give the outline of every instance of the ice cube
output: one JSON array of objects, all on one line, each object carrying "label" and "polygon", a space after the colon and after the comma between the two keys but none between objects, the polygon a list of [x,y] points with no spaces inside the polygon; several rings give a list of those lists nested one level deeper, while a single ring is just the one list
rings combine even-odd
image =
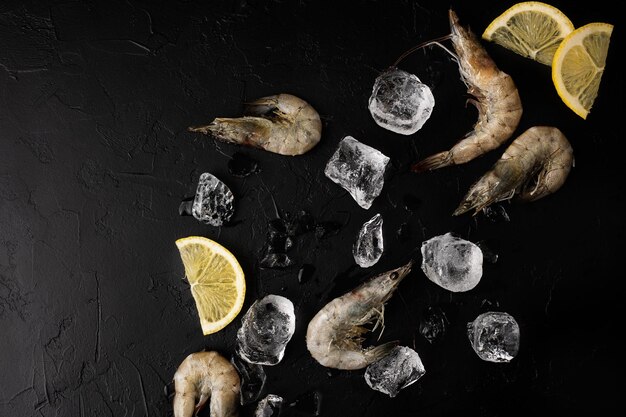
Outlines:
[{"label": "ice cube", "polygon": [[520,334],[519,325],[512,316],[504,312],[489,312],[479,315],[473,322],[467,323],[468,336],[473,349],[480,358],[486,361],[499,363],[506,362],[510,362],[517,354],[519,350]]},{"label": "ice cube", "polygon": [[230,362],[234,365],[238,372],[241,380],[240,393],[240,399],[241,405],[246,405],[257,400],[264,387],[266,380],[266,374],[262,366],[257,364],[253,364],[243,360],[238,355],[233,355]]},{"label": "ice cube", "polygon": [[363,224],[357,236],[357,240],[353,246],[353,256],[357,264],[362,267],[366,268],[376,264],[382,255],[384,247],[383,244],[383,233],[382,235],[383,217],[379,214],[376,215]]},{"label": "ice cube", "polygon": [[293,402],[288,405],[298,412],[298,415],[317,416],[321,415],[322,401],[322,394],[316,390],[303,393]]},{"label": "ice cube", "polygon": [[243,317],[241,326],[237,333],[237,354],[243,359],[251,363],[266,365],[276,365],[282,360],[286,346],[295,332],[295,321],[294,308],[292,302],[284,297],[276,295],[269,295],[254,302]]},{"label": "ice cube", "polygon": [[255,413],[255,417],[278,417],[281,411],[283,403],[283,398],[277,395],[271,394],[267,396],[258,403]]},{"label": "ice cube", "polygon": [[368,385],[373,389],[386,394],[393,398],[404,388],[414,383],[425,374],[425,369],[421,360],[417,352],[410,348],[402,346],[395,346],[388,355],[368,366],[365,373],[365,379]]},{"label": "ice cube", "polygon": [[236,177],[243,178],[259,172],[261,171],[258,167],[258,162],[247,155],[243,153],[236,152],[227,163],[227,166],[230,174]]},{"label": "ice cube", "polygon": [[390,68],[379,76],[376,80],[369,101],[369,109],[373,118],[378,125],[393,132],[405,135],[410,135],[418,131],[430,117],[435,104],[434,97],[429,87],[421,82],[417,76],[395,68]]},{"label": "ice cube", "polygon": [[195,218],[201,222],[215,226],[220,226],[229,221],[234,212],[233,203],[234,198],[230,189],[221,181],[210,173],[204,173],[200,176],[192,208],[192,213]]},{"label": "ice cube", "polygon": [[364,209],[370,208],[374,199],[381,193],[384,183],[384,174],[389,158],[376,149],[361,143],[351,136],[346,136],[339,144],[337,149],[326,165],[325,175],[330,179],[348,191],[357,203]]},{"label": "ice cube", "polygon": [[431,344],[437,342],[444,337],[448,323],[448,319],[442,309],[438,307],[428,307],[423,316],[420,322],[419,329],[420,334]]},{"label": "ice cube", "polygon": [[422,257],[422,270],[431,281],[452,292],[463,292],[471,290],[478,284],[482,276],[483,255],[481,249],[473,243],[456,237],[450,233],[434,237],[422,243],[421,249]]}]

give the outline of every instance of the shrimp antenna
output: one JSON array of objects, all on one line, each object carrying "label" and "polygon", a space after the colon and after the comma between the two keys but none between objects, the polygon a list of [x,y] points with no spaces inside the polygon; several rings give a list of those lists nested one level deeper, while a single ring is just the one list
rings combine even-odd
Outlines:
[{"label": "shrimp antenna", "polygon": [[440,47],[452,56],[456,61],[459,58],[451,51],[440,43],[441,42],[451,39],[452,34],[447,34],[449,35],[442,36],[419,44],[411,48],[402,54],[392,65],[392,67],[396,67],[400,62],[413,53],[418,50],[432,45],[436,45]]}]

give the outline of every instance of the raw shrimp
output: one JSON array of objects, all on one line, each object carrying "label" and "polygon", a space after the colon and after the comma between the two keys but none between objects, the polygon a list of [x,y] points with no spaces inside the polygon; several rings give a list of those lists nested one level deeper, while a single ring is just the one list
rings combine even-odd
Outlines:
[{"label": "raw shrimp", "polygon": [[175,396],[173,401],[174,417],[191,417],[204,407],[206,401],[210,399],[210,417],[237,417],[240,386],[240,378],[232,364],[217,352],[198,352],[189,355],[180,365],[174,376]]},{"label": "raw shrimp", "polygon": [[471,31],[460,26],[455,12],[450,9],[449,14],[451,30],[451,38],[457,57],[461,77],[468,88],[468,92],[475,98],[467,100],[477,107],[479,115],[478,120],[471,131],[448,151],[435,154],[413,165],[412,170],[418,172],[436,169],[451,165],[463,164],[485,153],[498,147],[510,137],[518,126],[522,113],[522,106],[518,91],[511,77],[498,69],[494,62],[489,56],[476,37]]},{"label": "raw shrimp", "polygon": [[459,215],[471,210],[475,210],[475,214],[491,204],[498,201],[509,199],[517,194],[522,201],[535,201],[556,191],[563,185],[569,173],[574,161],[573,149],[568,141],[561,131],[554,127],[538,126],[529,129],[513,141],[490,171],[482,177],[472,186],[453,215]]},{"label": "raw shrimp", "polygon": [[284,155],[298,155],[303,154],[312,148],[320,141],[322,126],[319,114],[309,103],[295,96],[288,94],[280,94],[261,98],[248,104],[246,116],[239,118],[217,118],[209,125],[189,128],[189,131],[210,134],[221,141],[249,146]]},{"label": "raw shrimp", "polygon": [[363,326],[369,323],[378,315],[378,320],[374,329],[380,324],[384,324],[384,304],[392,295],[404,277],[411,271],[412,261],[402,267],[383,273],[372,278],[353,290],[333,300],[320,310],[309,323],[306,336],[307,347],[313,357],[322,365],[327,367],[348,370],[360,369],[385,356],[397,343],[391,342],[379,346],[364,349],[361,345],[363,341],[363,335],[369,331]]}]

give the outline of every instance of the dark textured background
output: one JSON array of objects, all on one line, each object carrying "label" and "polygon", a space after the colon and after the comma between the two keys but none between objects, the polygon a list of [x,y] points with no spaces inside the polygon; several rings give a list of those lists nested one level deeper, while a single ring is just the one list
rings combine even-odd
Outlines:
[{"label": "dark textured background", "polygon": [[[203,338],[174,240],[196,234],[216,239],[235,253],[246,272],[248,289],[244,310],[258,298],[271,292],[289,297],[297,308],[297,330],[280,365],[268,368],[267,392],[282,395],[289,401],[316,389],[322,394],[322,416],[383,416],[498,415],[609,409],[618,402],[619,345],[612,336],[622,328],[619,258],[624,239],[623,155],[616,151],[624,138],[624,78],[618,64],[623,27],[616,26],[599,98],[586,122],[565,107],[554,90],[548,68],[490,44],[485,46],[500,67],[517,81],[525,111],[516,135],[536,124],[556,125],[571,139],[577,163],[564,187],[554,195],[533,204],[503,204],[511,220],[450,216],[469,186],[502,154],[504,147],[468,164],[421,175],[406,173],[411,161],[449,147],[473,125],[475,110],[464,107],[466,95],[455,65],[437,48],[415,54],[400,66],[431,84],[438,104],[424,128],[412,137],[398,136],[374,125],[366,106],[374,78],[401,53],[418,42],[447,33],[447,3],[404,1],[334,2],[324,6],[312,1],[250,1],[162,2],[165,6],[137,0],[102,2],[12,1],[0,3],[0,416],[168,416],[172,408],[162,389],[186,354],[208,347],[231,355],[239,319],[219,333]],[[424,239],[450,231],[475,241],[486,240],[501,256],[495,265],[486,264],[481,284],[468,294],[450,294],[427,280],[418,268],[405,281],[387,307],[385,340],[397,339],[420,352],[427,375],[393,399],[368,389],[361,372],[329,372],[310,357],[303,342],[307,322],[321,306],[368,275],[405,261]],[[243,151],[259,161],[261,172],[243,180],[228,175],[227,161],[238,148],[185,132],[187,126],[211,121],[216,116],[239,116],[243,101],[284,91],[301,96],[316,107],[324,120],[323,141],[306,156],[291,158],[248,149]],[[385,189],[369,211],[359,208],[347,193],[323,176],[323,168],[339,140],[347,133],[392,157]],[[312,280],[298,285],[297,270],[259,270],[258,261],[269,219],[276,217],[272,198],[281,213],[309,210],[318,221],[337,221],[344,225],[336,235],[322,240],[310,234],[299,239],[293,258],[316,267]],[[465,324],[487,309],[508,311],[520,322],[522,337],[520,355],[508,366],[479,361],[465,337]],[[179,201],[193,194],[199,174],[208,170],[224,180],[236,195],[235,225],[218,229],[178,215]],[[353,268],[351,247],[360,224],[378,212],[384,215],[385,255],[369,272]],[[463,21],[479,32],[512,1],[451,1]],[[425,308],[438,305],[449,309],[451,324],[443,340],[432,346],[416,331]],[[606,1],[569,3],[555,2],[578,26],[593,21],[617,22]],[[395,230],[405,221],[413,232],[407,242],[397,238]],[[412,212],[403,207],[408,194],[420,200]]]}]

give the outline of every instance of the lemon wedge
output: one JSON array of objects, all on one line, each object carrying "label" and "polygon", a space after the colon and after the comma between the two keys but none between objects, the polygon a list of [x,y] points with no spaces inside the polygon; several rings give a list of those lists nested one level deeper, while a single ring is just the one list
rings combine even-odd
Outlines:
[{"label": "lemon wedge", "polygon": [[577,29],[569,34],[562,42],[555,54],[552,64],[552,76],[553,82],[559,95],[566,105],[582,118],[586,118],[598,94],[599,86],[604,70],[613,26],[606,23],[591,23]]},{"label": "lemon wedge", "polygon": [[491,41],[519,54],[549,66],[552,62],[554,54],[563,39],[574,30],[573,23],[558,9],[545,3],[532,1],[519,3],[514,5],[492,21],[482,35],[483,39]]},{"label": "lemon wedge", "polygon": [[176,241],[184,267],[186,276],[191,286],[191,291],[196,305],[204,335],[212,334],[220,330],[233,321],[242,308],[244,302],[246,286],[243,270],[233,254],[217,242],[203,237],[191,236]]}]

